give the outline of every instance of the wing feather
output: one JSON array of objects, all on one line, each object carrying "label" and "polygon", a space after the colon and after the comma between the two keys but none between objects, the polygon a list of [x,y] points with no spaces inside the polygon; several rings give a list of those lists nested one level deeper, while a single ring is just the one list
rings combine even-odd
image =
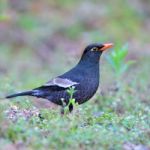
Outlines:
[{"label": "wing feather", "polygon": [[58,78],[55,78],[51,80],[42,86],[48,87],[49,86],[56,86],[64,88],[72,87],[71,86],[79,84],[79,83],[72,81],[69,79],[57,77]]}]

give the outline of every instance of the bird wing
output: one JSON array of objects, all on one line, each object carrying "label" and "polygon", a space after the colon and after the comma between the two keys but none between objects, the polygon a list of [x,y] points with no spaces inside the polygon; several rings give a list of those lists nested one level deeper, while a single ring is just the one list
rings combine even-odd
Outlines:
[{"label": "bird wing", "polygon": [[57,77],[58,78],[55,78],[51,80],[42,86],[46,87],[57,86],[63,88],[68,88],[74,85],[80,84],[71,80],[70,79]]},{"label": "bird wing", "polygon": [[51,80],[45,84],[37,88],[33,89],[34,93],[34,96],[40,97],[44,97],[43,98],[49,94],[49,92],[56,91],[61,91],[66,89],[77,84],[80,84],[78,83],[66,78],[57,77]]}]

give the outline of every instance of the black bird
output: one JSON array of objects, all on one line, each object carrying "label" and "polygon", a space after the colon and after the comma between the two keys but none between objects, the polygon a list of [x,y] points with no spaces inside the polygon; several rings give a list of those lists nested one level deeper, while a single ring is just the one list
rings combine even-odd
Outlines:
[{"label": "black bird", "polygon": [[[78,64],[73,68],[69,71],[51,80],[45,84],[39,87],[32,90],[18,93],[7,96],[5,97],[7,98],[11,98],[19,96],[34,96],[40,98],[44,98],[58,105],[63,105],[62,98],[63,98],[66,105],[69,103],[69,99],[70,97],[67,91],[70,87],[74,86],[74,87],[76,91],[73,95],[73,97],[78,104],[81,104],[85,102],[91,98],[96,92],[98,88],[99,84],[99,76],[100,78],[99,71],[99,62],[102,52],[109,48],[110,48],[114,45],[111,43],[103,44],[93,43],[95,44],[91,44],[86,47]],[[71,104],[69,107],[70,113],[73,109],[73,107]]]}]

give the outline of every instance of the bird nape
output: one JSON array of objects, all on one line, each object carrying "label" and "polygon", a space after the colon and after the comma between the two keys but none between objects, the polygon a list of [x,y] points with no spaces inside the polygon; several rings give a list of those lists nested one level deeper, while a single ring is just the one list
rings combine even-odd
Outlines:
[{"label": "bird nape", "polygon": [[[54,78],[45,84],[41,86],[31,90],[10,95],[6,96],[6,98],[13,98],[19,96],[34,96],[38,98],[44,98],[58,105],[63,105],[62,99],[64,99],[65,104],[68,105],[70,97],[67,91],[70,87],[74,86],[74,87],[76,91],[73,95],[73,97],[78,104],[81,104],[85,102],[91,98],[96,92],[98,88],[99,84],[99,63],[100,57],[103,52],[104,51],[113,46],[113,44],[112,43],[108,43],[104,44],[95,43],[87,46],[84,51],[80,60],[77,65],[67,72],[55,78]],[[73,109],[73,107],[70,103],[69,109],[70,113]]]}]

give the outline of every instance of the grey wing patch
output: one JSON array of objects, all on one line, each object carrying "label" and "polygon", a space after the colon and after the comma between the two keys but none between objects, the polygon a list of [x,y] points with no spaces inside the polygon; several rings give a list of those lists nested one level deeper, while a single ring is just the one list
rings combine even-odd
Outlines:
[{"label": "grey wing patch", "polygon": [[66,88],[70,87],[74,85],[79,84],[79,83],[71,81],[70,79],[56,78],[53,79],[45,84],[44,86],[57,86],[61,87]]}]

